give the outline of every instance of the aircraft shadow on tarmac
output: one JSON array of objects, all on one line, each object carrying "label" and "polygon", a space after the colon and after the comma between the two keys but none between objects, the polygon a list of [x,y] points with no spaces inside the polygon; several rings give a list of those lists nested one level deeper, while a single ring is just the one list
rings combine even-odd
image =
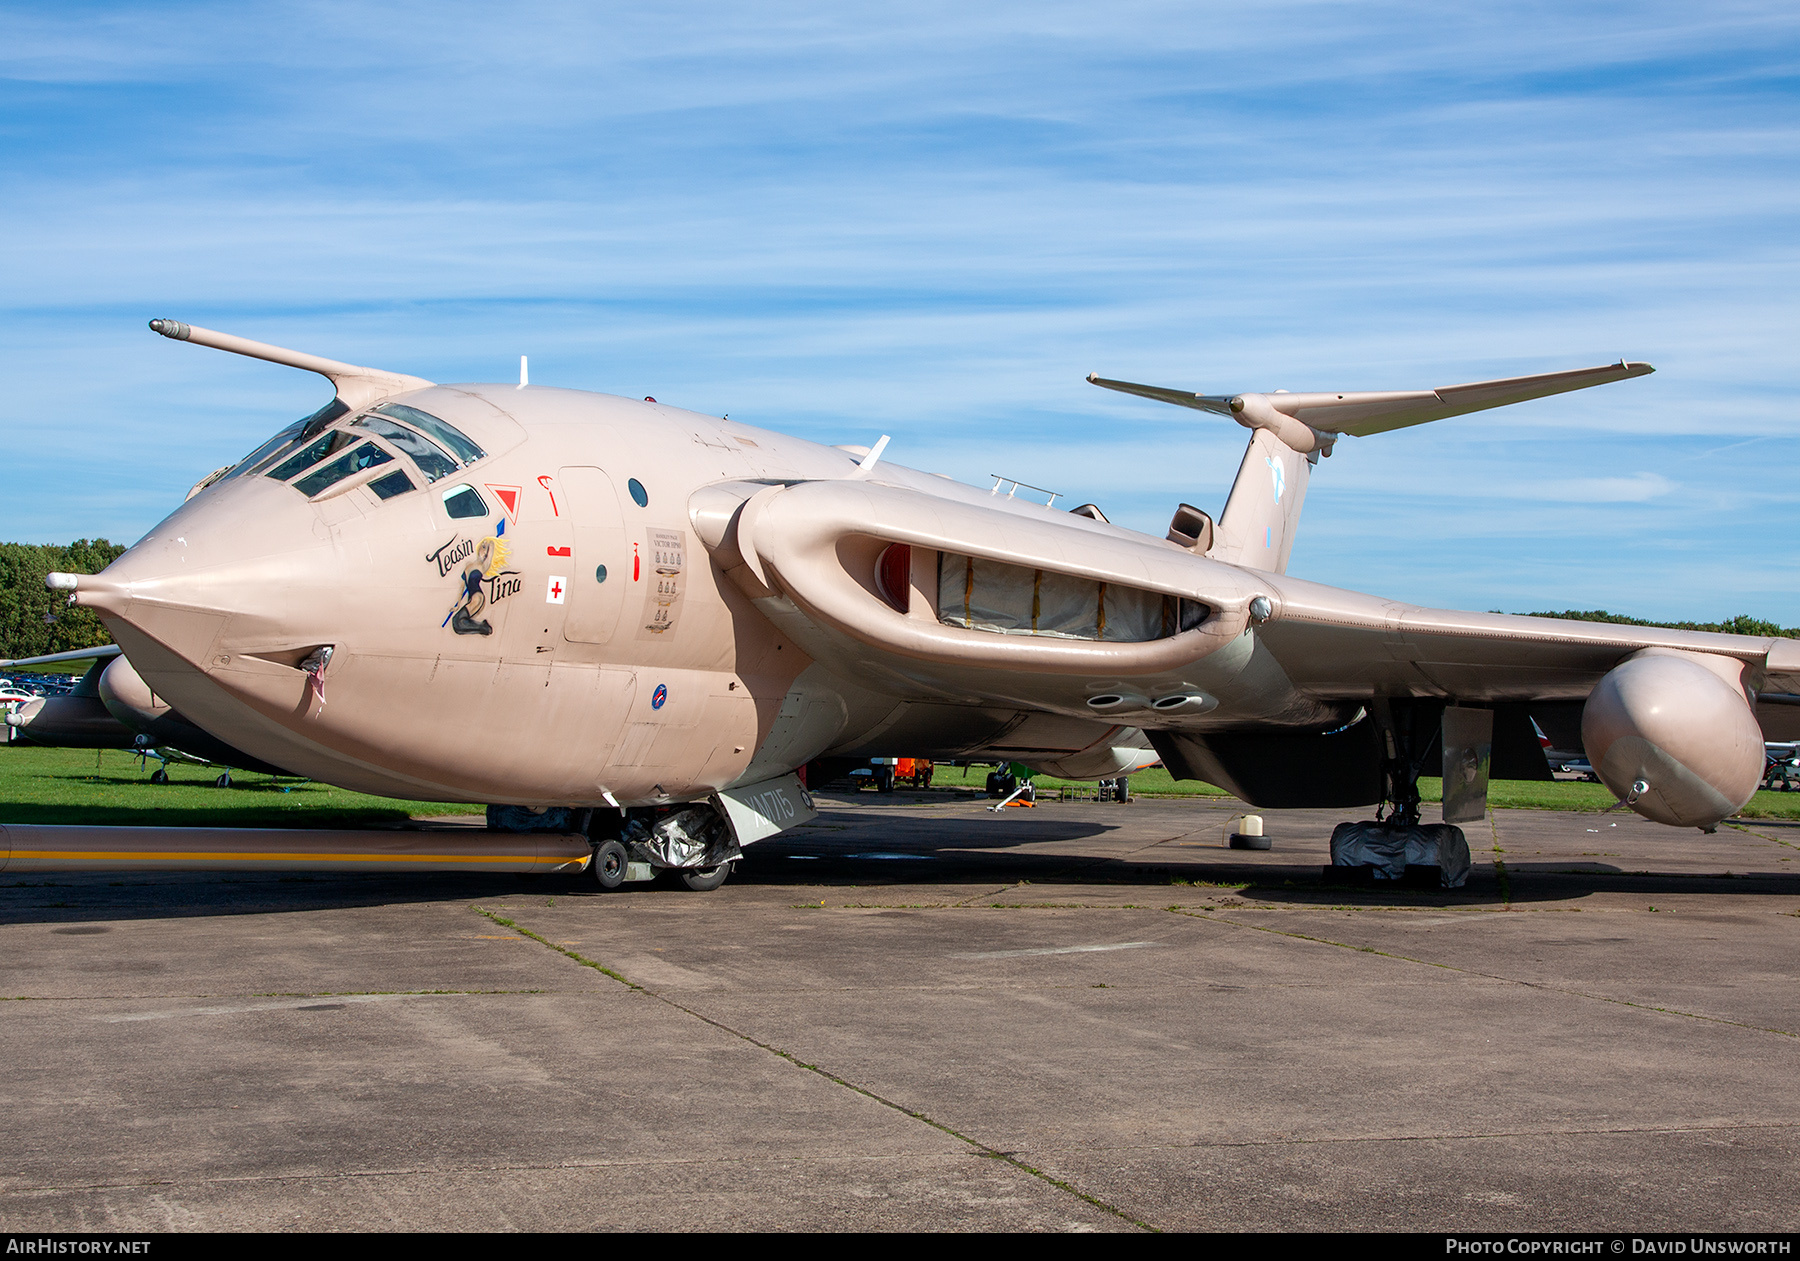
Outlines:
[{"label": "aircraft shadow on tarmac", "polygon": [[524,894],[595,900],[597,910],[609,899],[711,899],[720,914],[730,916],[731,888],[805,887],[824,888],[942,887],[958,902],[974,890],[1028,884],[1031,900],[1055,901],[1078,890],[1130,887],[1134,903],[1156,906],[1159,887],[1175,897],[1206,885],[1262,903],[1400,908],[1523,905],[1570,901],[1601,893],[1630,893],[1670,902],[1686,895],[1800,896],[1800,876],[1753,874],[1727,876],[1589,869],[1510,870],[1504,889],[1492,868],[1478,867],[1461,890],[1382,885],[1348,886],[1325,883],[1317,865],[1129,862],[1082,854],[967,856],[953,851],[784,853],[771,847],[746,859],[720,894],[696,894],[662,881],[604,894],[586,875],[544,876],[427,874],[397,875],[186,873],[62,875],[0,879],[0,924],[84,924],[248,914],[282,914],[436,902],[476,902]]},{"label": "aircraft shadow on tarmac", "polygon": [[[1316,856],[1244,855],[1227,849],[1171,851],[1133,845],[1126,854],[1107,852],[1119,825],[1102,817],[1074,820],[1018,812],[1000,816],[834,809],[823,800],[826,810],[814,823],[754,845],[720,894],[694,894],[666,879],[605,894],[587,874],[542,876],[432,874],[244,873],[122,873],[7,877],[0,873],[0,923],[70,924],[219,915],[285,913],[444,901],[477,901],[527,893],[556,897],[718,899],[720,912],[728,914],[731,888],[940,886],[957,902],[976,890],[1030,884],[1030,897],[1056,901],[1060,890],[1132,887],[1139,903],[1161,886],[1183,901],[1198,887],[1275,904],[1391,907],[1527,905],[1573,901],[1598,893],[1626,893],[1670,899],[1688,895],[1800,895],[1800,875],[1774,872],[1702,873],[1627,869],[1594,861],[1508,864],[1504,876],[1480,857],[1465,887],[1453,890],[1380,882],[1355,886],[1326,882]],[[138,809],[43,807],[59,817],[16,821],[155,824]],[[281,815],[278,792],[266,792],[270,804],[249,809]],[[1800,827],[1800,822],[1758,821],[1756,827]],[[241,811],[233,811],[232,823],[247,823]]]}]

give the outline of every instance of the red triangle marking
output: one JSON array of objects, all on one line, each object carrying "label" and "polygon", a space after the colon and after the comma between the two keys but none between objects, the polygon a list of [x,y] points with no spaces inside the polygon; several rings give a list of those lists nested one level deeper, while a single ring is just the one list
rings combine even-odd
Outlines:
[{"label": "red triangle marking", "polygon": [[509,486],[498,486],[491,484],[486,484],[488,489],[499,499],[509,519],[516,520],[521,491],[519,487]]}]

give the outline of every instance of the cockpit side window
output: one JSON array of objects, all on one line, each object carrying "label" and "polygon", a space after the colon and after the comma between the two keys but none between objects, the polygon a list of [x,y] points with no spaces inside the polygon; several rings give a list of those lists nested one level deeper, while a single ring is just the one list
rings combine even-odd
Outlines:
[{"label": "cockpit side window", "polygon": [[332,430],[306,444],[294,455],[277,465],[266,474],[271,478],[282,482],[341,450],[356,440],[355,436],[341,430]]},{"label": "cockpit side window", "polygon": [[416,488],[407,473],[403,471],[396,471],[369,482],[369,487],[381,500],[386,500],[411,491]]},{"label": "cockpit side window", "polygon": [[352,427],[366,429],[385,439],[413,460],[429,484],[457,471],[458,465],[443,449],[418,433],[384,416],[369,413],[352,422]]},{"label": "cockpit side window", "polygon": [[392,461],[393,456],[371,442],[365,442],[294,483],[295,488],[308,497],[312,497],[354,473]]},{"label": "cockpit side window", "polygon": [[446,512],[453,519],[484,517],[488,514],[488,509],[479,494],[469,485],[463,484],[444,491],[443,500]]},{"label": "cockpit side window", "polygon": [[348,406],[335,397],[331,402],[314,413],[290,424],[254,450],[218,480],[226,480],[258,471],[299,444],[315,437],[334,421],[349,412]]},{"label": "cockpit side window", "polygon": [[393,418],[422,431],[453,453],[465,467],[483,458],[486,453],[468,437],[446,422],[425,412],[398,403],[383,403],[374,408],[375,412]]}]

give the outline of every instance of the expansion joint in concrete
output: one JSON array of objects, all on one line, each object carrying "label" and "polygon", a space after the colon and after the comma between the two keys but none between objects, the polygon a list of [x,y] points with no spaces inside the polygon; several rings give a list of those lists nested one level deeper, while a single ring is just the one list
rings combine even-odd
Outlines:
[{"label": "expansion joint in concrete", "polygon": [[968,1145],[977,1156],[1003,1163],[1131,1225],[1157,1234],[1160,1228],[1131,1216],[1120,1208],[1020,1159],[1016,1153],[997,1149],[949,1125],[795,1055],[634,981],[617,971],[555,943],[505,917],[478,906],[472,909],[491,921],[538,942],[577,963],[600,972],[632,990],[650,997],[692,1018],[856,1094]]}]

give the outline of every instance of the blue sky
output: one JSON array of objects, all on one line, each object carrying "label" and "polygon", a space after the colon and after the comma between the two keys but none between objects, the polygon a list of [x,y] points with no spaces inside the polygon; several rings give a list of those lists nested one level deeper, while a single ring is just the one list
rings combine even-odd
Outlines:
[{"label": "blue sky", "polygon": [[160,315],[444,381],[509,379],[527,352],[534,382],[658,399],[836,443],[893,434],[889,458],[980,484],[994,471],[1101,503],[1113,520],[1161,534],[1177,501],[1220,508],[1245,436],[1226,421],[1094,390],[1086,372],[1203,390],[1413,388],[1637,358],[1657,364],[1655,377],[1365,440],[1346,440],[1313,480],[1292,573],[1419,602],[1482,609],[1602,607],[1649,617],[1711,619],[1745,611],[1800,626],[1800,504],[1794,375],[1800,287],[1800,11],[1772,5],[1421,5],[897,4],[874,16],[834,4],[170,4],[0,8],[0,289],[10,480],[0,536],[25,542],[142,535],[199,477],[324,400],[318,378],[163,341],[143,326]]}]

